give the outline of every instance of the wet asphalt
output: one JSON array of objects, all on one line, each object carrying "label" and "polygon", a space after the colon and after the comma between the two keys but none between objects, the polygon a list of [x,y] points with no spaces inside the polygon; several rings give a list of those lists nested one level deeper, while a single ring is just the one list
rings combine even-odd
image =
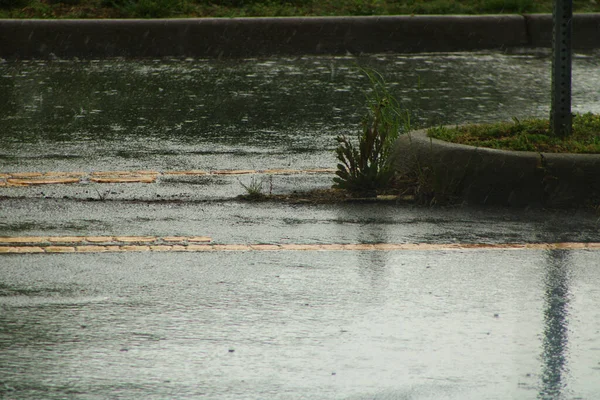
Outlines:
[{"label": "wet asphalt", "polygon": [[[387,399],[592,399],[600,398],[600,279],[598,250],[462,249],[442,247],[434,251],[224,251],[193,253],[0,254],[0,397],[8,399]],[[163,176],[154,183],[108,184],[92,183],[0,188],[0,236],[91,236],[95,235],[210,236],[215,244],[264,244],[417,243],[451,244],[600,243],[600,217],[592,210],[551,210],[418,206],[399,202],[320,204],[251,203],[237,199],[253,176],[204,176]],[[228,168],[335,167],[328,141],[347,128],[343,118],[325,126],[316,116],[326,89],[305,104],[303,117],[278,127],[273,134],[237,112],[223,110],[219,118],[234,117],[220,135],[212,112],[197,111],[209,105],[191,100],[185,113],[213,118],[196,137],[185,126],[189,116],[173,117],[163,110],[152,123],[140,122],[138,115],[113,121],[108,135],[95,116],[103,113],[115,116],[138,112],[138,97],[117,100],[125,110],[109,109],[113,72],[103,81],[99,98],[76,93],[90,104],[79,109],[60,103],[65,94],[52,98],[49,78],[13,79],[32,93],[15,88],[4,105],[13,127],[2,134],[2,171],[91,171],[132,168]],[[372,63],[400,65],[415,63],[425,72],[448,68],[460,75],[461,67],[481,62],[469,95],[462,93],[454,102],[472,115],[499,102],[476,100],[505,94],[490,74],[496,66],[502,78],[519,69],[533,76],[548,64],[544,57],[487,55],[417,58],[370,59]],[[345,60],[311,58],[297,64],[287,59],[280,64],[249,60],[220,70],[237,79],[240,68],[247,76],[267,71],[265,85],[298,73],[298,64],[326,77],[327,87],[348,90],[357,73],[341,78],[333,72]],[[156,63],[136,65],[105,64],[90,71],[117,71],[170,82],[168,70],[176,72],[173,82],[193,82],[220,69],[209,63],[189,66]],[[331,186],[331,173],[265,176],[265,190],[280,193]],[[529,94],[507,107],[527,106],[545,113],[544,95]],[[43,73],[86,75],[77,68],[33,65]],[[581,109],[596,107],[594,91],[584,88],[580,93]],[[584,57],[578,74],[593,76],[597,59]],[[236,107],[257,93],[257,89],[232,93]],[[303,118],[309,128],[305,138],[293,134]],[[25,77],[34,74],[23,65],[2,65],[17,70]],[[356,107],[344,102],[342,108],[355,120]],[[294,105],[266,102],[282,113]],[[416,100],[420,105],[437,96],[432,92]],[[31,135],[19,136],[30,126]],[[162,93],[152,86],[147,93]],[[148,123],[148,138],[141,133]],[[173,132],[189,132],[182,138]]]},{"label": "wet asphalt", "polygon": [[359,399],[480,399],[595,398],[598,394],[600,314],[595,306],[600,298],[596,251],[568,251],[479,250],[418,252],[223,252],[195,254],[157,254],[141,253],[69,255],[15,255],[2,258],[2,395],[8,399],[62,398]]}]

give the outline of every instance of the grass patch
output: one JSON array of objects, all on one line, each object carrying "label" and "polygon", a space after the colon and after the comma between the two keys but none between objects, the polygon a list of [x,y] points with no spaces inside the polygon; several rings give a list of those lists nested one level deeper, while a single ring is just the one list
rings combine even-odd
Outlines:
[{"label": "grass patch", "polygon": [[491,124],[471,125],[452,127],[435,127],[427,130],[430,137],[450,142],[480,147],[508,150],[556,153],[581,153],[596,154],[600,153],[600,115],[588,113],[584,114],[573,114],[573,135],[565,139],[555,137],[550,135],[549,119],[533,119],[519,120],[515,118],[512,122],[503,122]]},{"label": "grass patch", "polygon": [[252,177],[250,181],[247,185],[238,179],[241,186],[246,190],[246,194],[240,197],[247,200],[264,200],[267,196],[264,192],[266,183],[269,187],[268,196],[272,195],[273,187],[273,183],[272,174],[267,178],[263,177],[263,178]]},{"label": "grass patch", "polygon": [[[46,19],[69,18],[174,18],[213,17],[268,17],[291,16],[348,16],[371,15],[493,14],[551,13],[553,1],[549,0],[323,0],[319,1],[313,0],[0,0],[0,18],[39,18]],[[600,2],[585,0],[573,0],[574,12],[600,12]]]}]

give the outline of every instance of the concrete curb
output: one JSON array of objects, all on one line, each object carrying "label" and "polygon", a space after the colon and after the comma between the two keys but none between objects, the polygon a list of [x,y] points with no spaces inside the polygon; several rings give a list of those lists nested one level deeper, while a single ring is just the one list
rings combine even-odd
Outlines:
[{"label": "concrete curb", "polygon": [[[552,24],[551,15],[422,16],[265,18],[136,20],[0,20],[0,57],[6,59],[68,58],[163,57],[245,57],[274,55],[333,54],[445,52],[528,47],[550,47]],[[600,14],[575,14],[573,25],[574,47],[579,50],[600,48]]]},{"label": "concrete curb", "polygon": [[600,199],[600,155],[592,154],[564,154],[506,151],[455,144],[427,137],[426,130],[419,130],[399,138],[394,147],[392,160],[397,171],[404,174],[419,174],[436,196],[445,197],[456,196],[470,204],[503,205],[522,207],[529,206],[568,207],[579,206],[591,201]]}]

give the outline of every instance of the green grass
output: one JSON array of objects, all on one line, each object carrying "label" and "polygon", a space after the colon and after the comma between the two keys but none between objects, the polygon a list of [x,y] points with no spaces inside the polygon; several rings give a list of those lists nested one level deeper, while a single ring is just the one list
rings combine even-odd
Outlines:
[{"label": "green grass", "polygon": [[573,135],[565,140],[550,135],[549,120],[545,119],[529,119],[520,121],[515,119],[511,122],[503,122],[485,125],[471,125],[452,127],[435,127],[428,130],[428,136],[450,142],[489,148],[522,151],[561,153],[600,153],[600,115],[589,113],[585,114],[573,114]]},{"label": "green grass", "polygon": [[[552,13],[552,0],[0,0],[0,18],[165,18],[210,17],[241,17],[314,16],[398,15],[449,14],[497,14]],[[574,12],[600,12],[600,2],[587,0],[574,0]]]}]

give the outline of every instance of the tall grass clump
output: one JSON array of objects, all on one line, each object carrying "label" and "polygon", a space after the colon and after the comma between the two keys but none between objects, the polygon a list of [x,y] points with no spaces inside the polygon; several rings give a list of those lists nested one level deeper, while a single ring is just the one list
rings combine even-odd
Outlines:
[{"label": "tall grass clump", "polygon": [[363,70],[371,82],[371,90],[367,95],[367,106],[368,110],[362,121],[362,128],[355,141],[343,135],[336,137],[338,145],[336,149],[336,156],[338,160],[336,175],[333,187],[356,192],[370,192],[388,188],[391,184],[394,173],[393,168],[389,161],[392,145],[401,132],[406,132],[410,130],[410,113],[402,108],[399,102],[388,90],[384,79],[381,74],[371,70]]}]

